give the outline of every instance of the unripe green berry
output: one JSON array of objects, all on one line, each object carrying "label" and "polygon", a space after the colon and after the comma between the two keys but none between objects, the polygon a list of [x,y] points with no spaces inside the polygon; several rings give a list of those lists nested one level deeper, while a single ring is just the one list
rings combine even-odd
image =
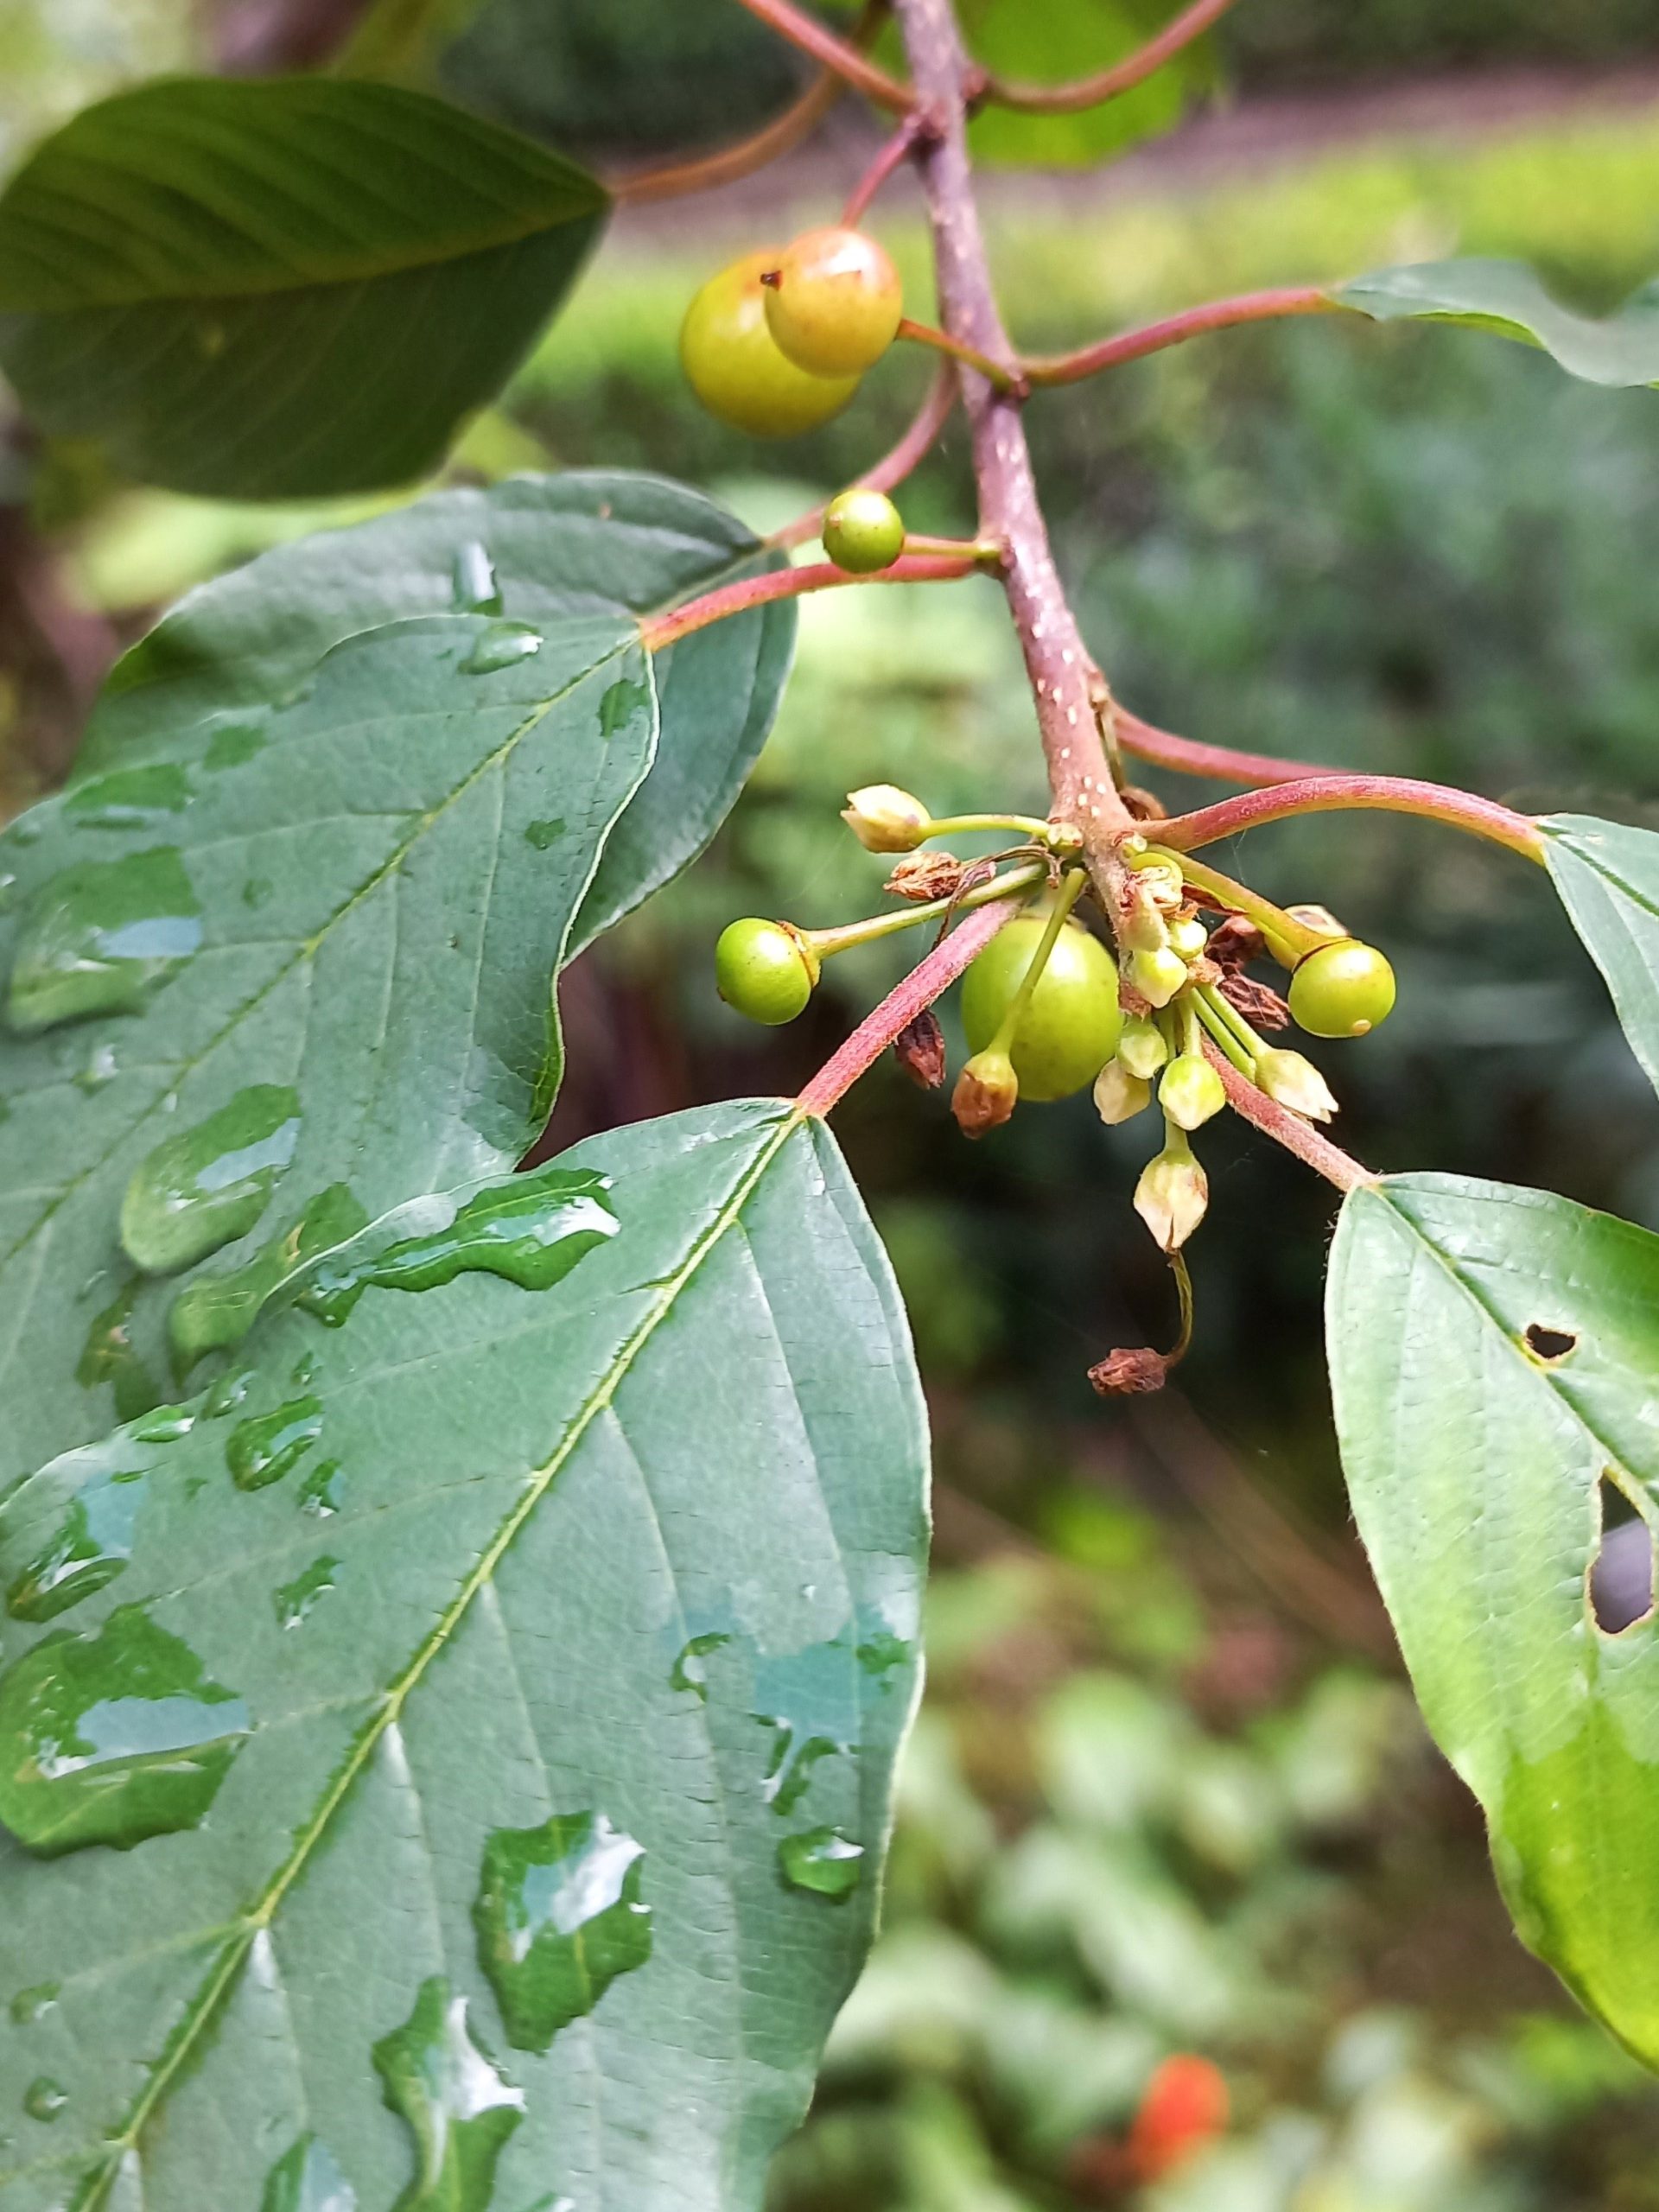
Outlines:
[{"label": "unripe green berry", "polygon": [[1205,1058],[1197,1054],[1183,1054],[1170,1061],[1163,1071],[1158,1091],[1159,1103],[1169,1120],[1188,1132],[1197,1129],[1224,1109],[1227,1096],[1220,1076]]},{"label": "unripe green berry", "polygon": [[1166,947],[1161,950],[1132,952],[1126,969],[1128,982],[1152,1007],[1159,1009],[1167,1005],[1190,981],[1186,963],[1173,950]]},{"label": "unripe green berry", "polygon": [[680,357],[684,373],[702,405],[724,423],[760,437],[787,437],[816,427],[842,410],[859,388],[856,376],[830,378],[810,374],[784,354],[769,330],[761,276],[778,265],[778,249],[761,249],[721,270],[701,289],[687,312],[680,335]]},{"label": "unripe green berry", "polygon": [[1392,967],[1380,950],[1348,938],[1319,948],[1301,960],[1292,976],[1287,997],[1294,1019],[1307,1033],[1330,1039],[1359,1037],[1368,1033],[1387,1018],[1395,1001],[1396,989]]},{"label": "unripe green berry", "polygon": [[735,1011],[759,1023],[777,1027],[795,1019],[805,1007],[818,979],[819,963],[810,944],[789,925],[753,918],[735,920],[722,931],[716,946],[715,963],[718,993]]},{"label": "unripe green berry", "polygon": [[906,535],[905,524],[896,505],[884,493],[867,487],[854,486],[839,493],[828,505],[821,533],[824,551],[834,565],[852,575],[873,574],[891,567],[902,553]]},{"label": "unripe green berry", "polygon": [[[1066,1097],[1089,1085],[1116,1047],[1121,1025],[1116,973],[1106,948],[1083,926],[1070,920],[1063,926],[1014,1032],[1010,1052],[1022,1095],[1035,1102]],[[980,1052],[994,1041],[1046,931],[1046,918],[1039,914],[1021,916],[1004,926],[968,970],[960,1003],[969,1049]]]},{"label": "unripe green berry", "polygon": [[895,336],[903,314],[902,284],[892,260],[880,244],[860,232],[837,226],[807,231],[772,259],[765,273],[765,312],[772,339],[787,359],[803,370],[823,378],[861,375],[885,353]]}]

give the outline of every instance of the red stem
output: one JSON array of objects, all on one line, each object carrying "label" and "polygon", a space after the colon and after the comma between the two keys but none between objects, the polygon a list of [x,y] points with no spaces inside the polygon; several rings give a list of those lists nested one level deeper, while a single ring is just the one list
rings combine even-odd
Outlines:
[{"label": "red stem", "polygon": [[1389,810],[1434,819],[1497,842],[1541,865],[1544,860],[1544,842],[1533,820],[1492,800],[1426,781],[1365,774],[1319,776],[1250,791],[1154,825],[1158,843],[1187,852],[1252,827],[1317,812],[1351,810]]},{"label": "red stem", "polygon": [[825,1116],[901,1033],[957,979],[1025,902],[1012,897],[995,901],[967,915],[861,1024],[802,1091],[795,1103],[801,1113]]},{"label": "red stem", "polygon": [[1001,105],[1029,112],[1056,113],[1073,112],[1103,104],[1135,88],[1206,32],[1232,3],[1232,0],[1197,0],[1149,42],[1121,62],[1089,78],[1053,86],[1007,83],[991,77],[985,83],[982,97]]},{"label": "red stem", "polygon": [[1121,708],[1114,709],[1114,726],[1119,746],[1127,753],[1172,771],[1220,780],[1254,784],[1287,784],[1309,779],[1340,776],[1346,772],[1325,766],[1232,749],[1187,739],[1152,726]]},{"label": "red stem", "polygon": [[1142,328],[1121,334],[1069,354],[1027,359],[1023,365],[1031,385],[1039,386],[1064,385],[1216,331],[1266,321],[1343,311],[1326,292],[1316,287],[1287,287],[1208,302]]},{"label": "red stem", "polygon": [[[855,480],[857,486],[890,493],[912,473],[935,445],[958,398],[958,381],[953,365],[943,360],[917,416],[892,450]],[[809,542],[818,536],[828,505],[825,502],[810,510],[766,539],[769,545],[785,548]]]},{"label": "red stem", "polygon": [[887,570],[863,575],[851,574],[828,562],[788,568],[731,583],[640,624],[642,642],[648,652],[659,652],[687,635],[750,608],[817,591],[847,586],[950,581],[983,571],[987,557],[972,556],[903,557]]},{"label": "red stem", "polygon": [[1275,1102],[1237,1071],[1207,1036],[1203,1042],[1205,1056],[1218,1072],[1233,1109],[1255,1128],[1272,1138],[1344,1192],[1375,1182],[1376,1177],[1303,1119]]},{"label": "red stem", "polygon": [[908,111],[915,103],[911,91],[790,0],[740,0],[742,4],[781,36],[810,54],[869,99],[901,114]]},{"label": "red stem", "polygon": [[842,224],[848,228],[857,228],[868,207],[887,181],[911,156],[925,127],[919,116],[912,110],[883,145],[846,201],[842,216]]}]

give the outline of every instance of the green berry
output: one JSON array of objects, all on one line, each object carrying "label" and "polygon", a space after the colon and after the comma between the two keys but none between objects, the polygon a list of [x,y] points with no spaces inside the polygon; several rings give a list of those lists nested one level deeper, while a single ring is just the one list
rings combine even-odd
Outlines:
[{"label": "green berry", "polygon": [[795,1019],[806,1007],[818,978],[818,960],[799,931],[785,924],[751,918],[734,921],[723,931],[716,945],[715,962],[718,994],[736,1011],[756,1022],[776,1027]]},{"label": "green berry", "polygon": [[1307,1033],[1328,1039],[1358,1037],[1368,1033],[1387,1018],[1395,1001],[1395,981],[1389,962],[1378,950],[1348,938],[1321,947],[1304,957],[1293,973],[1288,995],[1292,1015]]},{"label": "green berry", "polygon": [[1158,1102],[1169,1121],[1188,1132],[1198,1128],[1224,1108],[1227,1095],[1220,1076],[1205,1058],[1198,1054],[1184,1054],[1171,1060],[1163,1071],[1158,1089]]},{"label": "green berry", "polygon": [[[1116,1047],[1122,1021],[1115,965],[1104,946],[1080,925],[1069,921],[1062,929],[1014,1035],[1010,1054],[1023,1097],[1048,1102],[1069,1096],[1090,1085]],[[1022,916],[1004,926],[968,970],[962,995],[962,1018],[970,1049],[979,1053],[991,1045],[1047,926],[1041,914]]]},{"label": "green berry", "polygon": [[767,268],[765,311],[772,338],[787,358],[802,370],[824,378],[861,375],[885,353],[896,334],[903,312],[902,283],[889,255],[872,238],[843,226],[830,226],[804,232],[779,254],[773,255]]},{"label": "green berry", "polygon": [[816,427],[842,410],[857,391],[856,376],[823,377],[810,374],[785,356],[770,333],[761,276],[779,264],[778,250],[764,248],[723,270],[701,289],[687,312],[679,338],[682,366],[696,396],[709,411],[732,426],[758,436],[790,436]]},{"label": "green berry", "polygon": [[898,509],[886,493],[863,487],[853,487],[838,494],[828,505],[821,532],[825,553],[836,566],[851,574],[871,574],[890,568],[903,551],[906,530]]}]

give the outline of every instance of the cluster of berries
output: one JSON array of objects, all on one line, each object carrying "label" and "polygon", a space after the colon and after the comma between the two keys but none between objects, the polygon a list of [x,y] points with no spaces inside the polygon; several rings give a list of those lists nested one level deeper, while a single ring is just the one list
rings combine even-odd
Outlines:
[{"label": "cluster of berries", "polygon": [[[947,919],[970,881],[974,897],[1030,895],[1029,908],[1006,924],[966,971],[959,1009],[969,1052],[952,1093],[952,1112],[967,1135],[976,1137],[1008,1120],[1020,1099],[1047,1103],[1090,1087],[1103,1121],[1118,1125],[1156,1104],[1163,1116],[1164,1145],[1141,1175],[1135,1204],[1161,1248],[1173,1254],[1187,1240],[1208,1208],[1207,1182],[1189,1139],[1228,1103],[1221,1066],[1230,1065],[1278,1103],[1312,1121],[1327,1121],[1338,1108],[1322,1075],[1301,1053],[1268,1044],[1247,1015],[1278,1027],[1290,1020],[1320,1039],[1360,1038],[1384,1020],[1395,1004],[1395,976],[1383,954],[1351,937],[1322,908],[1277,909],[1235,885],[1236,906],[1212,871],[1137,836],[1124,842],[1127,887],[1113,921],[1117,955],[1071,912],[1086,886],[1075,829],[1008,814],[936,819],[912,795],[883,785],[852,793],[845,817],[868,850],[913,855],[928,839],[957,830],[1018,829],[1026,842],[1007,857],[1026,864],[998,879],[935,854],[916,880],[938,879],[956,888],[908,913],[818,932],[751,917],[729,925],[715,949],[720,995],[738,1011],[769,1025],[792,1020],[809,1003],[825,957],[927,918]],[[1243,974],[1246,964],[1266,952],[1290,970],[1287,1001]],[[1224,917],[1214,932],[1198,916],[1200,905]]]},{"label": "cluster of berries", "polygon": [[902,285],[892,259],[876,241],[853,228],[830,226],[808,231],[783,248],[762,247],[722,270],[699,290],[685,317],[680,340],[681,364],[694,391],[710,413],[734,427],[759,436],[787,436],[817,427],[840,411],[853,398],[863,374],[880,359],[899,333],[903,314]]}]

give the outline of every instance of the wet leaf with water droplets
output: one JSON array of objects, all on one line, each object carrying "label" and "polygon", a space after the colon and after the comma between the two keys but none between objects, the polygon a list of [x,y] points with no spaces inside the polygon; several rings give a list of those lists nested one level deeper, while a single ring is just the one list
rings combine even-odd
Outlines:
[{"label": "wet leaf with water droplets", "polygon": [[154,988],[176,972],[196,952],[202,938],[201,907],[178,849],[158,846],[111,861],[66,868],[47,879],[28,909],[12,959],[5,1014],[12,1030],[26,1034],[99,1014],[137,1014]]},{"label": "wet leaf with water droplets", "polygon": [[308,1396],[284,1402],[268,1414],[246,1419],[232,1430],[226,1445],[226,1459],[237,1486],[245,1491],[257,1491],[281,1480],[296,1467],[323,1433],[323,1409],[318,1399]]},{"label": "wet leaf with water droplets", "polygon": [[301,2136],[271,2170],[260,2201],[260,2212],[357,2212],[358,2199],[325,2144],[310,2133]]},{"label": "wet leaf with water droplets", "polygon": [[0,1673],[0,1821],[28,1850],[49,1857],[98,1843],[128,1848],[153,1836],[194,1827],[206,1815],[250,1728],[246,1707],[234,1694],[204,1678],[200,1662],[188,1646],[135,1606],[117,1611],[97,1633],[82,1638],[54,1631]]},{"label": "wet leaf with water droplets", "polygon": [[778,1858],[784,1878],[791,1887],[826,1897],[833,1902],[844,1902],[861,1882],[864,1849],[833,1827],[823,1827],[785,1838],[779,1847]]},{"label": "wet leaf with water droplets", "polygon": [[245,1088],[202,1123],[164,1140],[137,1169],[121,1204],[120,1239],[130,1258],[149,1274],[176,1273],[246,1233],[263,1216],[279,1178],[292,1159],[301,1128],[298,1093],[288,1086],[262,1085]]},{"label": "wet leaf with water droplets", "polygon": [[524,2120],[524,2100],[479,2049],[468,2031],[467,1998],[452,1997],[446,1980],[435,1976],[423,1984],[407,2024],[374,2045],[373,2062],[382,2078],[386,2102],[407,2124],[414,2145],[416,2171],[393,2212],[486,2212],[493,2198],[496,2166],[507,2141]]},{"label": "wet leaf with water droplets", "polygon": [[511,2043],[518,2049],[545,2052],[561,2029],[590,2012],[617,1977],[645,1964],[652,1949],[651,1909],[640,1897],[644,1850],[633,1839],[615,1830],[603,1815],[587,1812],[554,1817],[534,1829],[496,1831],[486,1843],[481,1885],[473,1910],[481,1963],[494,1991]]},{"label": "wet leaf with water droplets", "polygon": [[[884,1636],[912,1651],[925,1530],[922,1408],[891,1278],[827,1131],[766,1102],[715,1108],[597,1138],[524,1180],[530,1202],[599,1205],[608,1228],[547,1288],[450,1266],[416,1294],[367,1280],[336,1330],[296,1305],[264,1315],[238,1368],[195,1408],[157,1415],[158,1440],[111,1440],[147,1470],[121,1579],[43,1626],[0,1615],[0,1726],[96,1747],[86,1769],[20,1787],[18,1758],[0,1756],[0,1816],[36,1849],[150,1835],[137,1849],[82,1849],[67,1868],[0,1843],[0,1916],[10,1989],[60,1984],[49,2018],[0,2037],[0,2106],[49,2069],[70,2094],[49,2145],[65,2195],[135,2186],[146,2206],[260,2207],[276,2160],[315,2131],[366,2212],[479,2205],[518,2212],[550,2196],[647,2212],[760,2212],[771,2153],[804,2113],[824,2038],[868,1947],[899,1745],[917,1687],[914,1657],[876,1676],[857,1652]],[[75,1488],[61,1462],[0,1500],[0,1562],[9,1582],[47,1550]],[[307,1454],[284,1483],[243,1491],[226,1471],[232,1439],[253,1433],[264,1457],[287,1449],[296,1427]],[[86,1663],[149,1624],[161,1639],[148,1705],[123,1704],[122,1669]],[[20,2153],[0,2149],[0,2202],[32,2212]],[[766,1786],[779,1735],[758,1713],[790,1729],[786,1817]],[[412,1243],[401,1211],[358,1250],[374,1261]],[[779,1845],[823,1829],[844,1844],[795,1845],[806,1886],[784,1877]],[[368,2059],[376,2049],[406,2124],[388,2119]],[[44,1796],[105,1784],[128,1793],[120,1803]],[[436,1211],[450,1229],[481,1193],[471,1185]],[[33,1701],[104,1709],[87,1728]],[[327,1521],[302,1509],[313,1471]]]}]

